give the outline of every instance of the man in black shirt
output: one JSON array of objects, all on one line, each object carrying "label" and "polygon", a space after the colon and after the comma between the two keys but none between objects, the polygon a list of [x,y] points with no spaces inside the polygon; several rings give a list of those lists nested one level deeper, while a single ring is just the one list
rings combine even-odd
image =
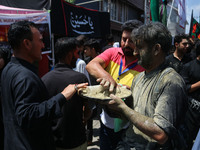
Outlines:
[{"label": "man in black shirt", "polygon": [[188,150],[190,150],[192,147],[193,141],[195,138],[200,127],[200,41],[197,41],[196,45],[195,43],[196,56],[197,56],[195,60],[191,61],[188,63],[184,65],[184,69],[181,72],[181,74],[187,86],[188,95],[189,99],[189,108],[186,114],[186,120],[185,122],[187,126],[189,135],[187,139],[188,145],[189,145]]},{"label": "man in black shirt", "polygon": [[[56,120],[53,126],[53,132],[56,145],[57,149],[61,148],[62,149],[69,149],[71,150],[76,149],[83,150],[87,150],[86,134],[84,122],[86,122],[89,117],[91,112],[88,106],[88,102],[84,99],[75,94],[63,107],[62,111],[63,113],[63,117]],[[50,96],[54,96],[61,92],[64,87],[70,84],[83,83],[88,82],[87,77],[82,73],[77,72],[72,69],[76,66],[76,61],[79,56],[79,51],[76,47],[75,39],[71,38],[64,37],[59,39],[56,43],[55,48],[55,55],[58,60],[58,62],[55,67],[55,69],[43,76],[42,80],[46,86]]]},{"label": "man in black shirt", "polygon": [[174,40],[175,52],[166,57],[166,61],[167,65],[171,67],[179,74],[182,69],[184,64],[192,60],[189,55],[186,55],[187,52],[189,48],[189,37],[187,35],[183,34],[179,34],[175,36]]},{"label": "man in black shirt", "polygon": [[[61,107],[75,94],[76,90],[75,85],[70,85],[67,87],[60,93],[49,99],[48,98],[48,93],[45,86],[41,80],[36,73],[36,68],[31,64],[35,61],[38,61],[42,59],[41,53],[41,49],[44,48],[44,44],[42,40],[42,36],[34,23],[27,21],[21,21],[15,23],[10,26],[8,33],[8,40],[10,44],[13,49],[13,56],[10,61],[4,69],[2,73],[1,79],[2,85],[2,101],[4,129],[5,133],[4,144],[4,149],[9,150],[13,149],[18,150],[55,150],[55,147],[51,130],[51,121],[62,116]],[[87,86],[87,83],[78,85],[78,88]]]}]

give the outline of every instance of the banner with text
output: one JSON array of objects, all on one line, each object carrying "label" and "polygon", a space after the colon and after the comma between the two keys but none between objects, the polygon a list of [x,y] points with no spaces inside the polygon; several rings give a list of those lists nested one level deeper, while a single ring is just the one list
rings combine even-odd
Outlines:
[{"label": "banner with text", "polygon": [[64,19],[66,35],[68,36],[72,36],[73,37],[82,34],[86,35],[90,37],[103,37],[108,34],[109,34],[110,30],[110,17],[108,12],[100,12],[95,10],[89,9],[71,4],[66,2],[63,0],[62,1],[62,6]]}]

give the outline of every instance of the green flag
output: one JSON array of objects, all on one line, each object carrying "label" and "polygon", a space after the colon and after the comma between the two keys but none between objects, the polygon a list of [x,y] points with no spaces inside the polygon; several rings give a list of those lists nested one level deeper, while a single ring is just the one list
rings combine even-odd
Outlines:
[{"label": "green flag", "polygon": [[159,0],[151,0],[150,5],[151,17],[153,22],[159,21]]}]

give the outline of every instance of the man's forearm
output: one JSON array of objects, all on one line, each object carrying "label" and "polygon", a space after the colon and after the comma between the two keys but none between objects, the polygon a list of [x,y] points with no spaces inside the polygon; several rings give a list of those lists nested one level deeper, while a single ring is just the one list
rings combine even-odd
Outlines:
[{"label": "man's forearm", "polygon": [[140,114],[127,106],[124,106],[122,109],[123,112],[126,118],[132,122],[137,128],[145,134],[147,135],[158,142],[159,144],[163,144],[167,141],[168,137],[164,131],[158,126],[155,124],[153,119]]},{"label": "man's forearm", "polygon": [[91,61],[86,67],[86,69],[89,73],[91,75],[96,78],[96,79],[105,77],[106,76],[110,76],[110,74],[104,70],[103,66],[102,66],[98,63],[97,62],[93,62]]},{"label": "man's forearm", "polygon": [[189,93],[191,93],[199,89],[200,87],[200,81],[197,82],[191,85],[191,87],[189,91]]}]

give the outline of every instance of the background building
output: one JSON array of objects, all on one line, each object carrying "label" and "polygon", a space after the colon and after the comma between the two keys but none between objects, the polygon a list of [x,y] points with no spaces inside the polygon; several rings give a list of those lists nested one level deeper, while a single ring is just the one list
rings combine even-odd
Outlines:
[{"label": "background building", "polygon": [[144,22],[144,0],[75,0],[74,3],[75,4],[79,6],[82,6],[87,8],[94,9],[99,11],[103,11],[110,12],[110,33],[113,34],[115,42],[116,41],[120,41],[121,33],[121,25],[126,21],[132,19],[137,19],[143,22]]}]

